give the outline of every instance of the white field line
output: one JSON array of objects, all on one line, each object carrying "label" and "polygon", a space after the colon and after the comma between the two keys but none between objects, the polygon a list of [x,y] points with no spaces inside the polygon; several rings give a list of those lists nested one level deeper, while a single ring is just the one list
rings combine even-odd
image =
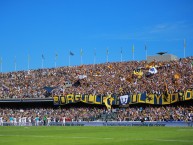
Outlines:
[{"label": "white field line", "polygon": [[192,142],[193,144],[193,140],[181,140],[167,139],[126,139],[124,140],[137,141],[154,141],[167,142]]},{"label": "white field line", "polygon": [[193,131],[193,129],[179,129],[176,131],[187,131],[185,132],[189,131]]},{"label": "white field line", "polygon": [[193,140],[176,140],[170,139],[172,140],[168,139],[155,139],[156,141],[169,142],[193,142]]},{"label": "white field line", "polygon": [[0,137],[28,137],[43,138],[64,138],[69,139],[67,138],[72,139],[97,139],[102,140],[100,139],[109,140],[114,138],[103,138],[89,137],[80,137],[76,136],[78,137],[73,137],[59,136],[49,136],[35,135],[0,135]]},{"label": "white field line", "polygon": [[[77,136],[73,137],[57,136],[50,136],[34,135],[0,135],[0,137],[28,137],[43,138],[59,138],[74,139],[91,139],[106,140],[112,140],[117,138],[103,138],[87,137],[83,137]],[[170,139],[172,140],[168,139],[135,139],[123,138],[123,140],[138,141],[144,141],[142,140],[149,141],[153,141],[168,142],[192,142],[193,144],[193,140],[178,140]]]}]

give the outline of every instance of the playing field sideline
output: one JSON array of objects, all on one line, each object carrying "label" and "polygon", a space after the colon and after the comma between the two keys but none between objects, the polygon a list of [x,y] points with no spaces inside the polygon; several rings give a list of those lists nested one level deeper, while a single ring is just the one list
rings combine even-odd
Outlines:
[{"label": "playing field sideline", "polygon": [[193,145],[193,128],[189,128],[187,127],[183,128],[175,127],[0,127],[0,145],[65,145],[73,145],[77,144],[82,145],[128,145],[128,144],[135,145],[169,145],[173,144],[178,145]]}]

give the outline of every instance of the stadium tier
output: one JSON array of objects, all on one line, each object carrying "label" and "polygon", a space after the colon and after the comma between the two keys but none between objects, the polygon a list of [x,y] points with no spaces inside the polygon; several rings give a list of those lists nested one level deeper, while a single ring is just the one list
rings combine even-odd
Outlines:
[{"label": "stadium tier", "polygon": [[66,125],[66,122],[76,122],[80,123],[85,122],[99,122],[106,121],[104,122],[115,121],[120,122],[125,121],[136,122],[186,122],[186,126],[188,122],[192,122],[193,116],[193,106],[185,107],[180,106],[172,107],[167,106],[167,107],[141,107],[119,108],[113,109],[110,111],[104,108],[86,107],[74,107],[54,109],[37,108],[31,109],[0,109],[0,126],[8,124],[11,125],[15,125],[24,126],[29,125],[29,126],[33,125],[37,126],[42,125]]},{"label": "stadium tier", "polygon": [[123,105],[137,103],[157,104],[161,105],[174,103],[180,101],[191,100],[193,96],[192,90],[193,86],[193,57],[188,57],[188,58],[164,62],[153,61],[149,63],[145,61],[137,61],[121,62],[90,65],[85,65],[70,67],[65,67],[49,69],[41,69],[35,70],[4,73],[0,74],[1,81],[0,88],[0,97],[1,101],[20,101],[25,102],[46,100],[53,101],[55,105],[64,105],[69,103],[73,103],[81,101],[86,103],[97,104],[105,104],[109,108],[113,105]]}]

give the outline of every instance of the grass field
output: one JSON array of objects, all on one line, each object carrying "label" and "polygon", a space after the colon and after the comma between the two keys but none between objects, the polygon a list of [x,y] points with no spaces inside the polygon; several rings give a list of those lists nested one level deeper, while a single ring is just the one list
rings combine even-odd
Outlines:
[{"label": "grass field", "polygon": [[0,145],[174,145],[172,144],[179,145],[193,145],[193,128],[183,127],[0,127]]}]

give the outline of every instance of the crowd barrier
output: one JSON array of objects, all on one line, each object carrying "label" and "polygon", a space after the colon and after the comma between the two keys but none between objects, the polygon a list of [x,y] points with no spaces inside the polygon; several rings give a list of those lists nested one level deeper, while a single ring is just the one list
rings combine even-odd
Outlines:
[{"label": "crowd barrier", "polygon": [[83,121],[81,122],[64,122],[66,123],[60,122],[52,122],[44,124],[43,122],[39,122],[38,124],[32,123],[21,123],[23,124],[15,123],[17,124],[6,122],[4,122],[0,125],[3,126],[131,126],[129,127],[138,126],[146,126],[150,127],[154,126],[167,127],[193,127],[193,122],[184,122],[180,121],[176,122],[175,121],[169,122],[152,122],[146,121],[148,122],[129,121],[124,121],[120,122],[116,121],[97,121],[89,122]]}]

